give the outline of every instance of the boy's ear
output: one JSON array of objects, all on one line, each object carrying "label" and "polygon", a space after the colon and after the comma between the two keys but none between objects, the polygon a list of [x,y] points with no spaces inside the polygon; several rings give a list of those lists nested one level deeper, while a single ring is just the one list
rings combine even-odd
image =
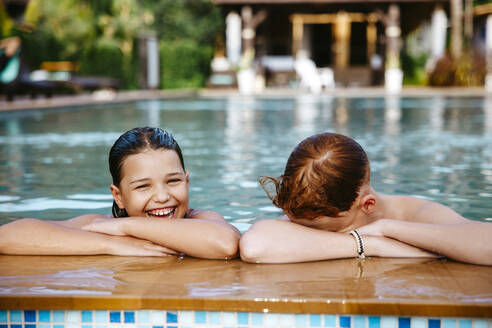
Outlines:
[{"label": "boy's ear", "polygon": [[366,214],[370,214],[374,211],[376,204],[376,197],[371,193],[369,193],[361,197],[359,204],[362,211]]},{"label": "boy's ear", "polygon": [[123,202],[121,198],[121,193],[119,189],[116,185],[112,184],[111,183],[110,188],[111,192],[116,203],[120,209],[124,209],[125,207]]}]

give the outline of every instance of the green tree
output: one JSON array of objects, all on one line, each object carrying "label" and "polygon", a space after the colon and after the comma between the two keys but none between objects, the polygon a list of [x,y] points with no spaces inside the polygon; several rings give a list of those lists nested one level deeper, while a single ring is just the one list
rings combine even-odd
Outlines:
[{"label": "green tree", "polygon": [[210,72],[210,63],[213,57],[214,45],[218,35],[223,32],[224,24],[224,19],[219,8],[209,0],[145,0],[141,2],[145,8],[150,9],[154,16],[152,27],[156,32],[160,40],[161,66],[161,84],[162,88],[203,87]]}]

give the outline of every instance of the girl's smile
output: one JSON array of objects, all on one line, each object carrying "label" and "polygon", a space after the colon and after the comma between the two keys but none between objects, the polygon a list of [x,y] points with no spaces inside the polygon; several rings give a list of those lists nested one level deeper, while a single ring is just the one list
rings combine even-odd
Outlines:
[{"label": "girl's smile", "polygon": [[182,168],[181,163],[177,154],[174,150],[164,150],[160,149],[156,150],[148,149],[148,150],[128,156],[123,162],[121,171],[123,175],[119,187],[111,184],[111,189],[116,202],[120,208],[125,208],[129,216],[150,217],[167,218],[171,219],[184,217],[188,208],[188,190],[189,180],[188,173]]}]

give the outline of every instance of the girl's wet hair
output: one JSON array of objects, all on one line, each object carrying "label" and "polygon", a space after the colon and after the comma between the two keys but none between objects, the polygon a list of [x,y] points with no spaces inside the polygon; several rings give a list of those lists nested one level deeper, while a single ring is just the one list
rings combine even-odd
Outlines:
[{"label": "girl's wet hair", "polygon": [[[113,182],[113,184],[119,187],[121,180],[121,171],[123,162],[128,156],[140,153],[151,148],[152,150],[163,149],[174,150],[178,154],[183,170],[185,169],[184,162],[181,150],[178,144],[172,135],[172,134],[159,128],[145,127],[139,127],[128,131],[121,135],[116,141],[112,147],[109,154],[109,167]],[[119,208],[115,201],[113,201],[112,213],[115,218],[122,217],[128,217],[126,210]]]},{"label": "girl's wet hair", "polygon": [[285,214],[292,218],[313,219],[320,216],[338,217],[340,212],[349,210],[357,197],[360,189],[364,182],[369,181],[369,162],[366,153],[358,143],[349,137],[334,133],[324,133],[305,138],[292,152],[287,162],[283,175],[278,178],[266,177],[261,177],[260,182],[275,206],[281,208]]}]

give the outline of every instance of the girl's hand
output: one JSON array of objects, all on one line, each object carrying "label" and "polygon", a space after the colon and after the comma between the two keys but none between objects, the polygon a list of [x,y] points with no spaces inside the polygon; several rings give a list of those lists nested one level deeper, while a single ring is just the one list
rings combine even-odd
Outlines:
[{"label": "girl's hand", "polygon": [[96,219],[90,223],[83,226],[81,229],[87,231],[107,234],[117,236],[125,236],[127,235],[123,228],[123,219]]},{"label": "girl's hand", "polygon": [[113,255],[124,256],[164,256],[177,255],[178,252],[163,246],[155,244],[149,241],[141,239],[130,237],[125,237],[115,236],[111,238],[109,246],[109,254]]},{"label": "girl's hand", "polygon": [[362,235],[371,236],[384,237],[384,231],[383,229],[385,225],[390,224],[392,220],[388,219],[379,219],[371,223],[360,227],[356,229],[358,233]]}]

